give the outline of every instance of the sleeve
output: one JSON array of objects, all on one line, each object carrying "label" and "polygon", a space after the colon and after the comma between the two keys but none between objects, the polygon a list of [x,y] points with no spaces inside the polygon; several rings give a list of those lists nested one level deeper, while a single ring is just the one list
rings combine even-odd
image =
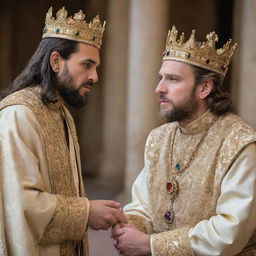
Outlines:
[{"label": "sleeve", "polygon": [[[5,210],[7,214],[17,210],[17,218],[23,227],[31,232],[33,237],[35,237],[39,243],[49,244],[56,243],[66,240],[81,240],[85,233],[89,209],[88,199],[79,197],[66,197],[59,195],[48,193],[46,188],[47,164],[41,129],[34,115],[26,106],[15,105],[4,108],[0,113],[0,122],[2,127],[0,132],[1,148],[0,153],[1,161],[0,168],[3,175],[4,197],[4,201],[9,202],[5,206]],[[10,221],[9,225],[14,225],[14,221]],[[16,191],[16,197],[13,196]]]},{"label": "sleeve", "polygon": [[201,256],[206,255],[211,256],[215,255],[230,256],[238,254],[247,244],[255,229],[256,225],[256,220],[255,216],[256,208],[256,202],[255,198],[256,192],[256,146],[254,143],[245,147],[232,165],[222,182],[221,187],[221,194],[218,200],[216,210],[216,215],[211,217],[209,220],[204,220],[200,222],[194,227],[190,228],[179,229],[151,235],[151,248],[153,256],[180,255],[196,255]]},{"label": "sleeve", "polygon": [[[7,256],[6,243],[5,233],[4,216],[3,208],[2,193],[2,186],[1,182],[0,183],[0,255],[3,256]],[[3,179],[0,171],[0,181]]]},{"label": "sleeve", "polygon": [[124,211],[127,216],[128,216],[129,220],[129,222],[135,225],[139,230],[144,232],[146,233],[150,233],[151,227],[151,221],[149,208],[148,187],[148,174],[146,164],[143,170],[142,170],[136,179],[132,187],[132,202],[128,204],[124,207]]}]

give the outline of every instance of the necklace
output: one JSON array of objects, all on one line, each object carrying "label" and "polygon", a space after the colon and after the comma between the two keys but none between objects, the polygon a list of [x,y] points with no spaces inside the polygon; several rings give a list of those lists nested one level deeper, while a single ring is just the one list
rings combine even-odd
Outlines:
[{"label": "necklace", "polygon": [[[203,134],[193,153],[192,153],[187,162],[183,167],[180,162],[176,163],[173,171],[170,177],[170,179],[166,184],[166,190],[167,192],[170,196],[170,201],[167,209],[164,216],[165,223],[167,224],[167,228],[170,228],[174,220],[175,213],[174,212],[173,207],[173,203],[178,194],[179,190],[179,185],[177,179],[177,177],[181,175],[191,164],[193,160],[197,157],[198,152],[206,137],[208,133],[209,129],[207,129]],[[172,141],[170,145],[169,152],[169,165],[172,170],[173,167],[173,161],[174,145],[176,134],[178,129],[178,125],[175,129]]]}]

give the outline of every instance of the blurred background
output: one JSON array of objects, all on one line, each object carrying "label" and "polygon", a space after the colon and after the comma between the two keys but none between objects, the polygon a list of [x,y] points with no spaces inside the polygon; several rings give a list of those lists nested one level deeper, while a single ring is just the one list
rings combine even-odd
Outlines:
[{"label": "blurred background", "polygon": [[[132,183],[143,166],[143,154],[145,142],[149,131],[162,124],[158,114],[159,105],[154,90],[158,82],[158,72],[160,67],[168,29],[175,23],[179,33],[184,32],[187,40],[193,28],[197,30],[196,36],[198,41],[204,41],[207,33],[214,31],[219,35],[218,47],[220,47],[230,38],[239,45],[225,81],[225,89],[231,93],[237,113],[254,127],[256,127],[256,116],[254,112],[256,92],[256,83],[254,78],[256,73],[256,0],[133,0],[10,0],[0,0],[0,89],[7,87],[11,82],[22,70],[27,62],[34,52],[41,38],[44,25],[45,15],[51,5],[55,14],[62,6],[66,7],[70,16],[81,9],[85,12],[87,22],[98,14],[102,20],[106,20],[107,24],[101,51],[101,65],[99,69],[99,82],[90,94],[87,106],[83,109],[72,111],[77,127],[81,150],[81,156],[87,194],[90,199],[116,199],[125,204],[130,200],[130,191]],[[92,241],[91,246],[91,255],[116,255],[112,249],[106,249]],[[112,246],[107,232],[91,232],[90,239]]]}]

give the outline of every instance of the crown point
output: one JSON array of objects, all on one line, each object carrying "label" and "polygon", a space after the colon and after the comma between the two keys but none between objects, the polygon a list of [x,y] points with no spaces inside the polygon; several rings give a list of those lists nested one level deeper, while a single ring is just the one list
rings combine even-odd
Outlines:
[{"label": "crown point", "polygon": [[79,12],[74,14],[74,19],[77,20],[84,20],[85,18],[85,14],[81,11],[83,10],[79,10]]},{"label": "crown point", "polygon": [[183,31],[181,35],[180,34],[179,44],[183,44],[185,38],[184,33]]},{"label": "crown point", "polygon": [[46,15],[46,20],[45,18],[46,22],[50,19],[52,18],[52,7],[50,7]]}]

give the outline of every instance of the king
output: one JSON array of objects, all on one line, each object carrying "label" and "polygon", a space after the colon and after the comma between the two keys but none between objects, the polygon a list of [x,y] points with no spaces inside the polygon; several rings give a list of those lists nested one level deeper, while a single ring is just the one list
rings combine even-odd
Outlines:
[{"label": "king", "polygon": [[124,255],[185,256],[197,255],[202,256],[227,255],[251,256],[256,255],[256,220],[255,216],[256,208],[256,131],[234,113],[232,103],[229,95],[222,84],[237,45],[230,40],[221,48],[217,49],[215,45],[218,39],[217,33],[212,32],[207,35],[205,42],[197,42],[195,29],[186,41],[183,32],[179,37],[177,29],[173,26],[168,33],[165,50],[163,56],[163,62],[159,72],[160,80],[155,91],[159,97],[160,114],[167,123],[150,132],[145,149],[145,166],[133,184],[132,193],[132,202],[124,207],[124,211],[129,219],[130,224],[116,225],[112,232],[118,252]]},{"label": "king", "polygon": [[119,222],[128,222],[120,209],[120,203],[110,200],[90,200],[85,196],[83,182],[78,141],[74,121],[66,105],[76,108],[85,106],[89,92],[94,88],[98,79],[97,68],[100,64],[99,51],[102,44],[102,38],[106,23],[101,24],[98,16],[88,23],[85,19],[85,14],[81,11],[70,17],[64,7],[57,12],[56,17],[52,16],[52,7],[47,13],[41,42],[25,68],[6,90],[0,93],[0,121],[1,125],[0,138],[0,256],[88,256],[88,250],[87,231],[89,227],[96,230],[106,229]]}]

